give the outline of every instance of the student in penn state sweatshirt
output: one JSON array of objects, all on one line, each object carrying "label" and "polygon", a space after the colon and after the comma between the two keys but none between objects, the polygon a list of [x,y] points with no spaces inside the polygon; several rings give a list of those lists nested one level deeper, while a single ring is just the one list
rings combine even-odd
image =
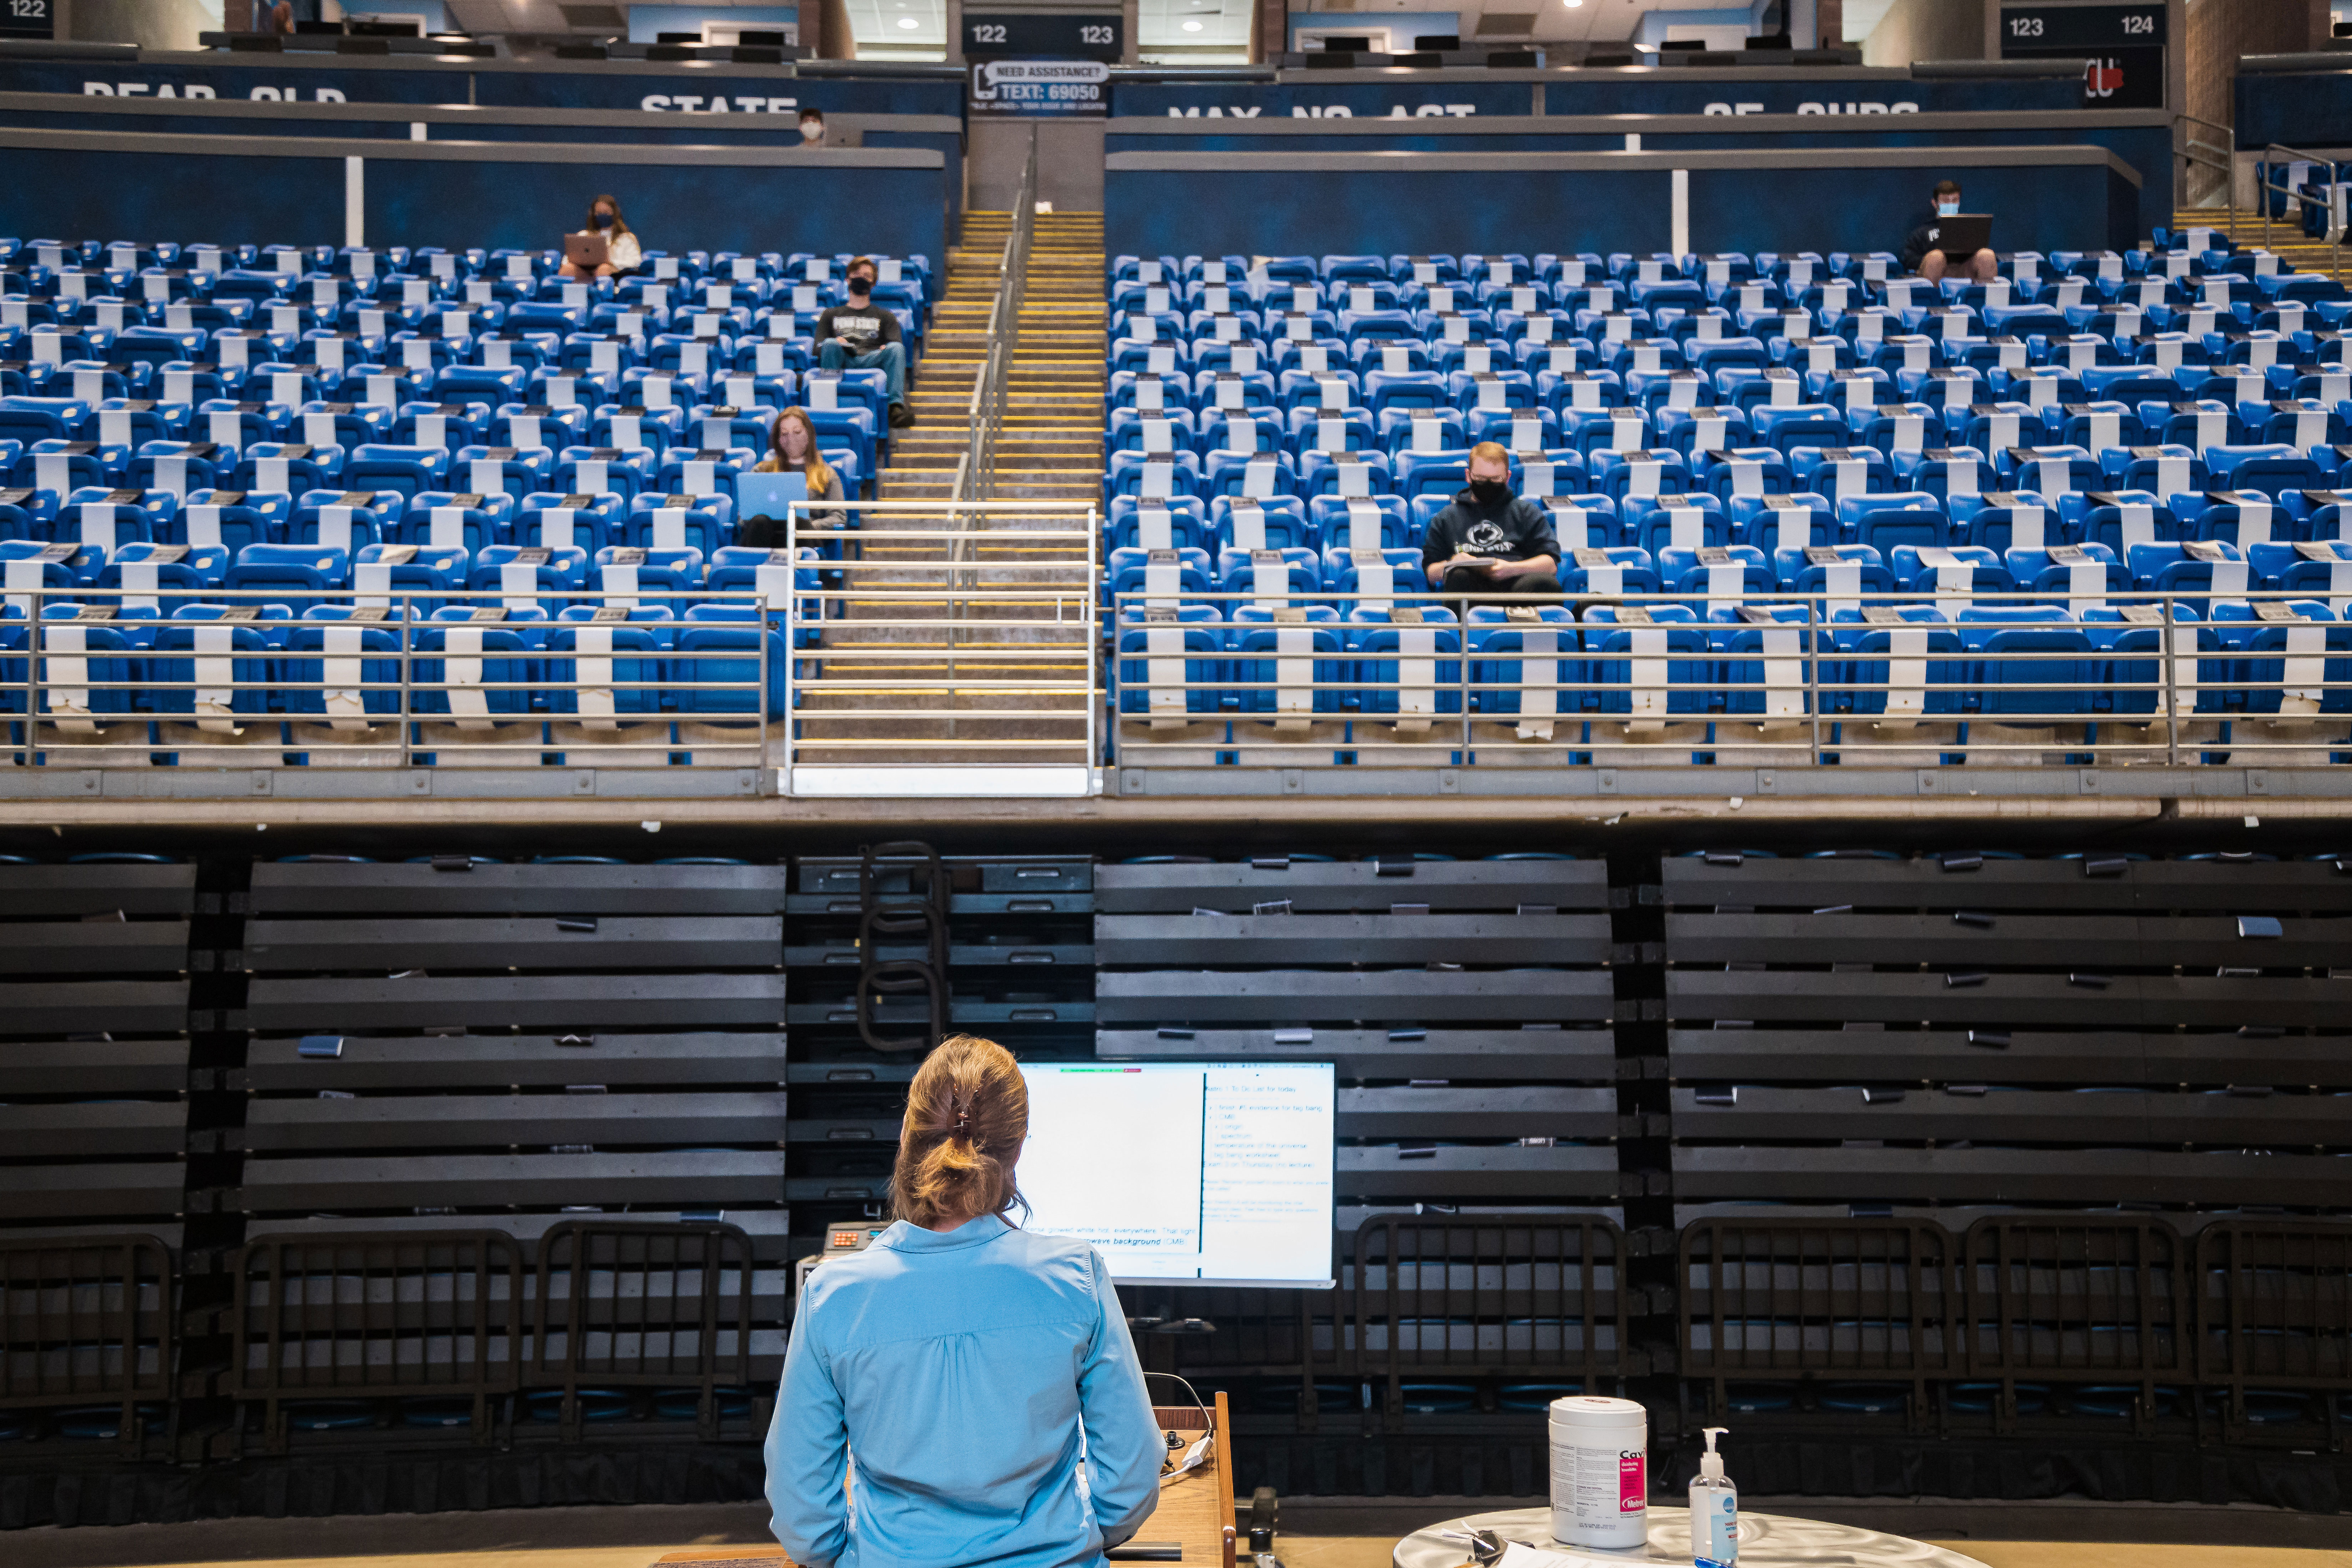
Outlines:
[{"label": "student in penn state sweatshirt", "polygon": [[1424,535],[1423,565],[1429,583],[1451,595],[1560,595],[1560,548],[1547,513],[1538,504],[1515,495],[1509,488],[1509,455],[1501,445],[1488,441],[1473,447],[1466,470],[1467,486],[1429,522]]},{"label": "student in penn state sweatshirt", "polygon": [[814,329],[823,369],[879,368],[886,372],[889,425],[904,428],[915,422],[905,399],[906,363],[902,331],[895,312],[873,300],[871,292],[878,272],[876,262],[863,256],[852,260],[845,274],[845,303],[825,309]]}]

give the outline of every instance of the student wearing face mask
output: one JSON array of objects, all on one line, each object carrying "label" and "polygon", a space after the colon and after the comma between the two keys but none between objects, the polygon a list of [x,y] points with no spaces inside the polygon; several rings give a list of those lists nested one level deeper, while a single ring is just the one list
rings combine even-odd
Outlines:
[{"label": "student wearing face mask", "polygon": [[603,236],[607,241],[607,259],[592,270],[583,269],[567,258],[560,269],[560,276],[569,279],[623,276],[635,271],[642,263],[642,250],[638,239],[622,214],[615,198],[609,195],[600,195],[593,198],[586,225],[581,232],[589,236]]},{"label": "student wearing face mask", "polygon": [[804,146],[818,147],[825,144],[825,123],[822,111],[814,108],[804,108],[799,110],[798,127]]},{"label": "student wearing face mask", "polygon": [[1466,471],[1467,486],[1426,526],[1423,565],[1430,584],[1454,595],[1559,595],[1563,592],[1558,574],[1561,552],[1548,514],[1537,503],[1516,496],[1509,487],[1509,455],[1501,445],[1488,441],[1472,447]]},{"label": "student wearing face mask", "polygon": [[[1954,180],[1945,179],[1934,186],[1931,213],[1913,227],[1899,254],[1902,268],[1931,281],[1941,281],[1955,262],[1940,247],[1940,219],[1957,215],[1961,211],[1961,187]],[[1975,281],[1990,281],[1997,276],[1998,258],[1990,248],[1979,248],[1964,261],[1965,276]]]},{"label": "student wearing face mask", "polygon": [[905,400],[905,351],[900,325],[894,312],[872,300],[872,289],[879,272],[876,262],[861,256],[851,262],[845,275],[846,303],[825,310],[814,328],[824,369],[878,368],[886,372],[889,425],[903,429],[915,422]]}]

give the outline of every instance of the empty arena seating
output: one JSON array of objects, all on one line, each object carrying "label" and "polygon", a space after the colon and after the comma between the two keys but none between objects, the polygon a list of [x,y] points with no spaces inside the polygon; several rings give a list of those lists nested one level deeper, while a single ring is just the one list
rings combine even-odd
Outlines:
[{"label": "empty arena seating", "polygon": [[[1115,258],[1106,440],[1106,560],[1118,737],[1143,760],[1246,761],[1368,761],[1360,746],[1409,741],[1475,744],[1491,765],[1528,741],[1567,748],[1573,759],[2001,761],[2227,757],[2226,742],[2309,761],[2338,761],[2352,676],[2352,552],[2336,516],[2352,374],[2335,330],[2352,304],[2340,284],[2196,229],[2128,254],[2019,253],[1992,284],[1902,279],[1888,255]],[[1464,607],[1428,586],[1418,547],[1481,439],[1509,450],[1515,488],[1551,510],[1570,605]]]},{"label": "empty arena seating", "polygon": [[[545,253],[0,240],[0,569],[5,575],[0,649],[21,649],[37,591],[42,652],[57,657],[38,708],[86,764],[148,763],[153,743],[282,748],[289,721],[333,744],[317,762],[379,763],[398,732],[382,718],[437,710],[488,739],[515,740],[511,720],[540,713],[613,746],[583,754],[665,765],[652,725],[664,718],[727,726],[781,714],[781,699],[761,696],[741,622],[814,580],[784,551],[737,546],[735,477],[765,457],[769,424],[782,406],[806,406],[848,495],[869,491],[888,435],[880,372],[817,369],[813,323],[839,297],[845,256],[654,255],[641,278],[568,282]],[[884,259],[877,298],[899,315],[914,353],[937,285],[919,257]],[[426,678],[423,658],[453,637],[489,651],[581,653],[592,668],[556,659],[556,696],[539,665],[470,660]],[[494,612],[501,630],[452,635],[435,623]],[[449,682],[405,708],[406,687]],[[198,657],[150,666],[157,647]]]}]

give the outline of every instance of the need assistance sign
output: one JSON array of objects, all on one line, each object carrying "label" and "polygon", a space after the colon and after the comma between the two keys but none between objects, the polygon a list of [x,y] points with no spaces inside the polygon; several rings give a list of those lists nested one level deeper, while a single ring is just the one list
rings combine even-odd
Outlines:
[{"label": "need assistance sign", "polygon": [[1063,60],[995,60],[971,67],[971,107],[973,112],[1034,117],[1100,116],[1106,113],[1108,65],[1096,61]]}]

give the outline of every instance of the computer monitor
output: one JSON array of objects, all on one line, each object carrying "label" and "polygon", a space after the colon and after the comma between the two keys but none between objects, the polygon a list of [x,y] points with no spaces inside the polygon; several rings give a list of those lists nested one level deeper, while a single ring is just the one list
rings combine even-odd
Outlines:
[{"label": "computer monitor", "polygon": [[1088,1062],[1023,1064],[1030,1101],[1030,1135],[1017,1166],[1017,1183],[1032,1208],[1025,1229],[1085,1238],[1100,1251],[1116,1282],[1321,1287],[1332,1284],[1335,1071],[1331,1063]]}]

